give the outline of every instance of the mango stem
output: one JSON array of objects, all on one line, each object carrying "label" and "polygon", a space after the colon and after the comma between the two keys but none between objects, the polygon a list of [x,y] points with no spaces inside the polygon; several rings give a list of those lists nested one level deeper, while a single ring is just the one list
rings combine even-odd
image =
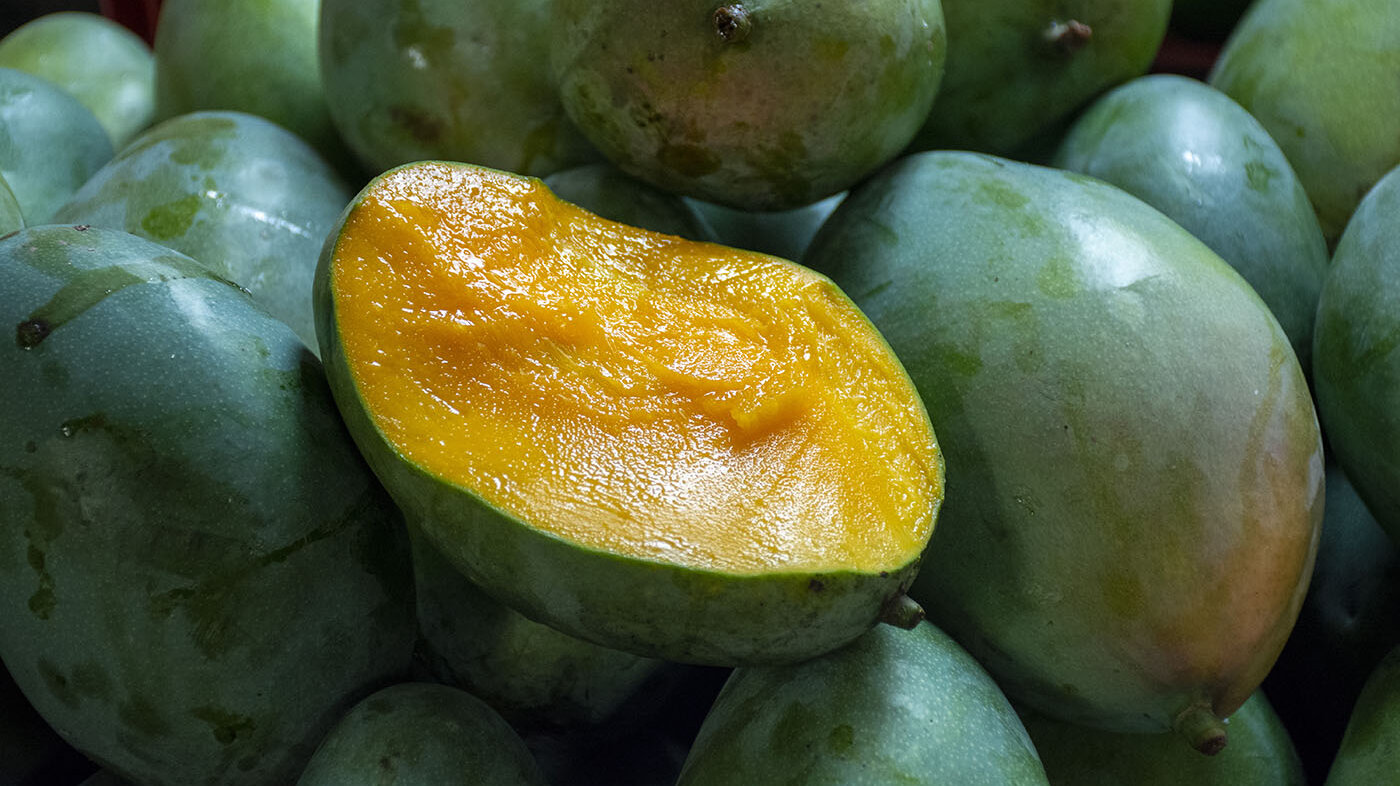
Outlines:
[{"label": "mango stem", "polygon": [[1180,712],[1173,723],[1173,728],[1185,737],[1191,746],[1205,755],[1216,755],[1225,748],[1228,740],[1225,722],[1218,718],[1208,706],[1193,705]]},{"label": "mango stem", "polygon": [[887,600],[882,608],[877,621],[907,630],[913,630],[925,617],[925,611],[919,604],[902,591]]},{"label": "mango stem", "polygon": [[1072,55],[1091,42],[1093,30],[1090,26],[1076,20],[1063,21],[1055,20],[1042,33],[1043,40],[1050,45],[1052,51],[1065,56]]},{"label": "mango stem", "polygon": [[747,9],[740,3],[729,3],[716,9],[713,15],[713,21],[716,32],[725,43],[738,43],[744,41],[748,36],[752,27],[752,19]]}]

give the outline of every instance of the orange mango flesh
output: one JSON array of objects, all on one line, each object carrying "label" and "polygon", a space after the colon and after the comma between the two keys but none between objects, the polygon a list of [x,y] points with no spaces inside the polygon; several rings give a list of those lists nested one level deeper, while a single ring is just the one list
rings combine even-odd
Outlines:
[{"label": "orange mango flesh", "polygon": [[905,566],[926,546],[942,494],[941,460],[931,427],[914,389],[877,332],[828,279],[784,260],[650,232],[608,221],[557,199],[538,181],[462,165],[420,164],[385,175],[349,215],[330,262],[337,326],[346,362],[370,419],[403,457],[531,526],[600,550],[698,568],[748,574],[779,570],[884,570]]}]

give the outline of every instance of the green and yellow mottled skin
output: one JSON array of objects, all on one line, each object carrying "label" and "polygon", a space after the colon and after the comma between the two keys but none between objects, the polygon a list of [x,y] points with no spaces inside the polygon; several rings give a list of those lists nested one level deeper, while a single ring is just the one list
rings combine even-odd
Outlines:
[{"label": "green and yellow mottled skin", "polygon": [[1182,783],[1203,786],[1306,786],[1303,768],[1288,732],[1262,692],[1256,692],[1229,718],[1230,744],[1216,756],[1205,757],[1181,744],[1173,734],[1115,734],[1050,720],[1034,713],[1023,713],[1022,720],[1040,756],[1051,786],[1177,786]]},{"label": "green and yellow mottled skin", "polygon": [[352,784],[383,786],[452,786],[458,784],[499,784],[503,786],[545,786],[545,781],[526,745],[506,721],[481,700],[461,690],[436,684],[406,683],[382,689],[357,704],[331,730],[296,783],[300,786],[346,786]]},{"label": "green and yellow mottled skin", "polygon": [[1318,297],[1329,258],[1328,247],[1304,189],[1277,144],[1256,120],[1227,96],[1198,81],[1179,76],[1163,74],[1136,79],[1104,95],[1079,117],[1062,143],[1053,163],[1056,167],[1084,173],[1116,185],[1163,212],[1213,249],[1251,284],[1281,323],[1304,370],[1310,369],[1312,332]]},{"label": "green and yellow mottled skin", "polygon": [[0,67],[15,68],[49,80],[63,88],[94,113],[118,149],[152,122],[155,108],[155,60],[150,47],[129,29],[110,19],[87,12],[60,12],[43,16],[16,29],[0,40]]},{"label": "green and yellow mottled skin", "polygon": [[[945,77],[934,106],[912,144],[913,149],[965,149],[1005,155],[1016,154],[1056,126],[1101,91],[1147,72],[1165,33],[1172,0],[943,0],[949,43]],[[1068,27],[1071,21],[1087,26],[1087,30]]]},{"label": "green and yellow mottled skin", "polygon": [[715,241],[715,233],[695,205],[681,197],[663,191],[627,175],[608,163],[596,162],[557,172],[544,178],[544,183],[559,197],[610,220],[698,241]]},{"label": "green and yellow mottled skin", "polygon": [[1210,83],[1237,101],[1267,129],[1287,156],[1310,197],[1329,243],[1335,243],[1362,197],[1388,171],[1400,163],[1400,91],[1393,86],[1400,80],[1400,16],[1391,0],[1261,0],[1252,5],[1227,42],[1210,75]]},{"label": "green and yellow mottled skin", "polygon": [[773,786],[882,786],[886,784],[992,786],[1030,786],[1047,783],[1037,753],[1010,703],[982,667],[952,639],[925,621],[910,631],[880,625],[843,649],[796,665],[736,668],[703,723],[678,780],[678,786],[708,786],[712,784],[769,784]]},{"label": "green and yellow mottled skin", "polygon": [[[896,156],[925,118],[941,79],[945,48],[943,19],[938,0],[877,0],[859,3],[810,3],[793,0],[747,0],[728,4],[695,0],[658,5],[646,0],[564,0],[556,4],[550,54],[562,101],[572,120],[607,157],[625,171],[669,191],[745,209],[770,210],[797,208],[839,192]],[[722,23],[719,9],[728,11],[729,27]]]},{"label": "green and yellow mottled skin", "polygon": [[90,177],[113,156],[113,146],[108,134],[94,115],[76,99],[49,81],[18,70],[0,67],[0,173],[18,203],[26,225],[35,225],[49,222],[54,213]]},{"label": "green and yellow mottled skin", "polygon": [[905,158],[850,194],[818,235],[804,261],[835,279],[879,328],[911,374],[945,446],[950,494],[912,594],[937,622],[979,658],[1013,699],[1058,718],[1118,731],[1162,731],[1193,717],[1205,727],[1239,707],[1265,677],[1291,629],[1307,585],[1323,508],[1322,442],[1304,378],[1284,333],[1258,296],[1214,253],[1166,217],[1116,188],[1083,176],[968,153],[923,153]]},{"label": "green and yellow mottled skin", "polygon": [[352,702],[407,668],[413,636],[411,579],[400,519],[344,432],[317,361],[288,328],[188,257],[120,231],[48,225],[31,227],[0,241],[0,320],[10,335],[0,347],[0,376],[6,383],[6,405],[0,419],[0,655],[34,706],[75,748],[133,782],[161,786],[288,783],[304,765],[323,734]]},{"label": "green and yellow mottled skin", "polygon": [[1386,655],[1371,674],[1355,704],[1338,752],[1327,775],[1326,786],[1367,786],[1392,782],[1400,762],[1400,648],[1395,648]]},{"label": "green and yellow mottled skin", "polygon": [[462,161],[537,177],[596,159],[597,155],[568,121],[548,73],[547,34],[551,2],[541,0],[323,0],[320,59],[330,113],[342,135],[364,166],[376,172],[410,161],[433,159]]},{"label": "green and yellow mottled skin", "polygon": [[274,316],[291,326],[314,352],[316,341],[310,294],[317,261],[326,237],[353,193],[336,172],[301,139],[270,121],[243,112],[194,112],[162,123],[141,135],[86,182],[55,215],[55,221],[125,230],[197,259],[217,275],[241,285]]}]

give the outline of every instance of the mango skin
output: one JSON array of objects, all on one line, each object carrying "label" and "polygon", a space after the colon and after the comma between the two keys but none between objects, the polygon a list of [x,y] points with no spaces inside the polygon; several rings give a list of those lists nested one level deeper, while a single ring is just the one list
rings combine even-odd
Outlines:
[{"label": "mango skin", "polygon": [[1175,786],[1188,783],[1203,786],[1304,786],[1308,783],[1288,732],[1262,692],[1257,691],[1229,718],[1230,743],[1222,752],[1207,758],[1181,744],[1173,734],[1115,734],[1053,721],[1030,712],[1021,716],[1042,760],[1051,786],[1118,786],[1131,783],[1137,786]]},{"label": "mango skin", "polygon": [[347,438],[317,362],[290,330],[190,258],[117,230],[48,226],[28,228],[0,242],[0,317],[13,333],[0,348],[0,377],[6,380],[8,405],[0,416],[0,444],[11,446],[0,460],[0,655],[33,705],[74,747],[133,783],[164,785],[290,783],[324,733],[355,699],[408,669],[413,637],[411,579],[401,521]]},{"label": "mango skin", "polygon": [[1047,783],[1035,749],[1009,702],[989,676],[965,650],[931,624],[923,622],[910,631],[881,625],[840,650],[797,665],[737,668],[724,685],[699,732],[677,782],[678,786],[749,783],[778,784],[1003,784],[1015,786]]},{"label": "mango skin", "polygon": [[556,172],[544,178],[545,184],[559,197],[607,219],[697,241],[716,241],[714,231],[694,204],[678,196],[665,192],[629,176],[606,162],[596,162]]},{"label": "mango skin", "polygon": [[321,11],[319,57],[329,111],[338,130],[364,167],[376,173],[404,163],[426,159],[462,161],[537,177],[598,159],[598,154],[568,121],[548,73],[547,32],[552,1],[541,0],[323,0]]},{"label": "mango skin", "polygon": [[1371,673],[1355,704],[1339,749],[1325,780],[1326,786],[1369,786],[1393,781],[1397,766],[1400,762],[1400,646],[1389,652]]},{"label": "mango skin", "polygon": [[197,259],[216,274],[247,289],[255,300],[292,328],[314,352],[316,340],[310,293],[321,246],[353,192],[333,168],[299,137],[269,121],[243,112],[196,112],[169,120],[141,135],[89,179],[55,214],[55,221],[120,229],[146,238]]},{"label": "mango skin", "polygon": [[725,4],[707,0],[685,0],[660,6],[647,0],[564,0],[556,3],[550,50],[553,72],[567,114],[607,158],[627,173],[669,191],[746,210],[784,210],[803,206],[844,190],[900,153],[923,121],[940,84],[946,44],[939,0],[869,0],[865,2],[812,4],[798,0],[749,0],[743,3],[751,29],[742,39],[726,41],[717,31],[713,16]]},{"label": "mango skin", "polygon": [[1252,5],[1227,41],[1209,76],[1210,84],[1230,96],[1258,119],[1283,149],[1311,199],[1328,242],[1335,244],[1360,200],[1379,179],[1400,162],[1400,92],[1391,88],[1400,78],[1400,19],[1391,0],[1260,0]]},{"label": "mango skin", "polygon": [[18,201],[2,176],[0,179],[0,237],[24,226],[23,216]]},{"label": "mango skin", "polygon": [[14,68],[49,80],[73,95],[96,116],[118,149],[153,121],[155,109],[155,59],[151,48],[131,30],[106,17],[87,12],[58,12],[39,17],[14,30],[0,40],[0,67]]},{"label": "mango skin", "polygon": [[1277,321],[1237,273],[1174,222],[1113,186],[1083,176],[969,153],[923,153],[907,157],[851,193],[818,234],[804,262],[834,278],[879,328],[910,373],[945,446],[950,494],[911,596],[985,665],[1012,699],[1053,717],[1113,731],[1165,731],[1190,706],[1228,717],[1255,690],[1284,644],[1306,589],[1322,515],[1323,468],[1321,439],[1304,377]]},{"label": "mango skin", "polygon": [[296,783],[300,786],[341,786],[372,783],[378,786],[407,786],[487,784],[545,786],[545,781],[524,742],[496,712],[475,696],[455,688],[425,683],[406,683],[382,689],[357,704],[331,730]]},{"label": "mango skin", "polygon": [[[734,666],[743,663],[786,663],[812,658],[854,640],[879,621],[887,605],[905,592],[918,570],[919,558],[879,573],[838,570],[739,575],[629,557],[585,547],[540,529],[488,504],[472,490],[428,473],[400,454],[367,414],[340,342],[332,265],[341,230],[332,231],[318,265],[314,293],[317,332],[328,379],[344,421],[371,468],[406,515],[456,568],[484,591],[528,617],[577,638],[646,657],[700,665]],[[386,177],[398,170],[390,170],[368,184],[346,209],[346,216]]]},{"label": "mango skin", "polygon": [[[943,0],[949,42],[945,76],[934,105],[910,146],[911,150],[948,149],[972,150],[1014,156],[1102,91],[1147,72],[1164,36],[1172,4],[1171,0]],[[1045,41],[1044,36],[1054,23],[1071,20],[1088,25],[1093,33],[1085,46],[1068,53]]]},{"label": "mango skin", "polygon": [[18,70],[0,67],[0,173],[19,205],[26,225],[48,223],[56,210],[114,154],[112,143],[106,131],[94,115],[76,99],[49,81]]},{"label": "mango skin", "polygon": [[1322,281],[1329,259],[1328,248],[1307,195],[1281,150],[1263,127],[1229,97],[1202,83],[1185,77],[1163,74],[1135,79],[1100,98],[1074,123],[1054,159],[1054,166],[1094,176],[1128,191],[1179,223],[1233,266],[1263,299],[1283,327],[1304,370],[1310,369],[1313,324]]}]

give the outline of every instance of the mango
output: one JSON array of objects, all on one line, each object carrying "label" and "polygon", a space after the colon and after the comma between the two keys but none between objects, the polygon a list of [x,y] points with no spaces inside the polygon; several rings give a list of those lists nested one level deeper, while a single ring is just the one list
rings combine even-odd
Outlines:
[{"label": "mango", "polygon": [[1181,731],[1200,750],[1218,750],[1225,740],[1223,723],[1258,687],[1291,630],[1308,583],[1322,513],[1323,467],[1321,438],[1304,376],[1279,323],[1245,281],[1205,245],[1156,210],[1111,185],[1084,176],[971,153],[939,152],[908,156],[851,192],[818,234],[804,261],[848,291],[906,365],[944,441],[952,490],[912,594],[933,620],[980,660],[1012,699],[1057,719],[1119,732]]},{"label": "mango", "polygon": [[910,631],[881,625],[838,651],[796,665],[736,667],[704,721],[677,782],[678,786],[717,784],[994,784],[1046,784],[1045,774],[1033,744],[1009,702],[989,676],[965,650],[932,625],[924,621]]},{"label": "mango", "polygon": [[0,67],[13,68],[47,79],[71,94],[94,114],[118,149],[153,121],[155,109],[155,59],[151,48],[131,30],[103,16],[85,12],[57,12],[37,18],[12,31],[0,40]]},{"label": "mango", "polygon": [[112,142],[96,117],[76,99],[49,81],[14,69],[0,67],[0,174],[18,203],[25,223],[31,225],[48,223],[57,209],[114,154]]},{"label": "mango", "polygon": [[859,4],[750,0],[728,3],[694,0],[658,4],[642,0],[558,0],[550,35],[550,57],[561,100],[570,118],[610,161],[627,173],[669,191],[746,210],[785,210],[803,206],[844,190],[897,155],[925,119],[941,81],[946,44],[939,0],[868,0]]},{"label": "mango", "polygon": [[1252,5],[1231,35],[1208,77],[1211,84],[1238,102],[1268,130],[1284,152],[1307,191],[1328,242],[1334,245],[1361,199],[1378,180],[1400,162],[1400,92],[1390,88],[1400,79],[1400,19],[1391,0],[1260,0]]},{"label": "mango", "polygon": [[544,178],[544,183],[556,196],[612,221],[699,241],[715,240],[714,231],[694,204],[678,196],[663,191],[629,176],[608,163],[596,162],[556,172]]},{"label": "mango", "polygon": [[20,205],[3,177],[0,177],[0,236],[22,228],[24,224]]},{"label": "mango", "polygon": [[411,573],[400,518],[347,437],[316,359],[291,332],[238,289],[184,255],[123,232],[92,227],[53,225],[26,228],[0,242],[0,322],[14,332],[0,353],[8,403],[0,417],[0,444],[14,446],[0,458],[0,655],[34,708],[73,746],[129,781],[152,786],[290,783],[331,725],[355,700],[408,669],[413,633]]},{"label": "mango", "polygon": [[1329,258],[1327,245],[1303,187],[1279,147],[1260,124],[1229,97],[1191,78],[1162,74],[1135,79],[1100,98],[1074,123],[1053,161],[1057,167],[1091,175],[1123,188],[1175,220],[1232,265],[1263,299],[1283,327],[1305,372],[1310,368],[1312,332],[1319,293]]},{"label": "mango", "polygon": [[323,252],[315,293],[318,334],[335,398],[359,447],[399,505],[447,559],[483,590],[532,619],[602,646],[669,660],[711,665],[802,660],[850,642],[882,618],[911,625],[916,613],[905,596],[942,500],[942,459],[932,428],[907,376],[875,329],[829,280],[789,261],[619,225],[556,198],[537,180],[469,165],[425,162],[385,172],[356,197]]},{"label": "mango", "polygon": [[1356,701],[1338,751],[1325,781],[1326,786],[1365,786],[1392,782],[1400,759],[1400,646],[1389,652],[1371,673]]},{"label": "mango", "polygon": [[55,221],[125,230],[197,259],[214,273],[243,287],[276,317],[291,326],[309,347],[317,347],[311,301],[312,280],[322,244],[353,193],[333,168],[299,137],[266,119],[239,112],[197,112],[168,120],[138,137],[96,173],[56,212]]}]

